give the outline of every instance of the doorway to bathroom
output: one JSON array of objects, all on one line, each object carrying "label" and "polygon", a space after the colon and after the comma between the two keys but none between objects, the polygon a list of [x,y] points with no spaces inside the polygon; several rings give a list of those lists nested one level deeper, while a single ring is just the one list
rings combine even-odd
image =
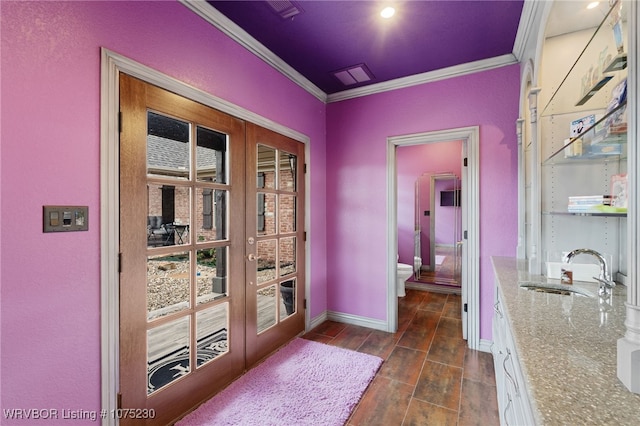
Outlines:
[{"label": "doorway to bathroom", "polygon": [[[390,329],[397,329],[397,308],[398,302],[396,280],[398,263],[410,263],[422,276],[422,270],[437,269],[437,258],[435,235],[427,240],[422,230],[423,226],[416,218],[430,217],[432,210],[437,214],[433,207],[442,202],[440,192],[451,190],[436,188],[438,179],[434,178],[433,189],[431,191],[431,176],[459,177],[459,184],[454,182],[453,192],[445,194],[445,199],[452,195],[454,207],[459,209],[459,227],[449,244],[453,261],[459,252],[459,289],[462,301],[461,308],[463,337],[468,341],[468,346],[473,349],[479,349],[479,202],[478,198],[479,184],[479,127],[470,127],[391,137],[387,138],[387,190],[389,195],[387,209],[389,219],[388,226],[388,316]],[[431,169],[428,186],[433,195],[429,194],[428,204],[416,203],[416,189],[408,193],[398,190],[401,182],[408,180],[411,186],[415,185],[416,179]],[[404,148],[435,150],[424,156],[418,156],[409,151],[408,157],[413,158],[415,169],[424,171],[410,175],[405,169],[410,167],[401,163]],[[456,164],[438,164],[438,159],[445,158],[437,150],[450,150],[453,146],[452,152],[456,152],[449,161]],[[434,165],[427,170],[427,161],[432,161]],[[429,251],[422,251],[422,246],[427,246]],[[422,265],[422,257],[429,260]],[[429,235],[432,228],[429,223]],[[401,245],[402,241],[410,241]],[[431,239],[434,245],[431,249]]]}]

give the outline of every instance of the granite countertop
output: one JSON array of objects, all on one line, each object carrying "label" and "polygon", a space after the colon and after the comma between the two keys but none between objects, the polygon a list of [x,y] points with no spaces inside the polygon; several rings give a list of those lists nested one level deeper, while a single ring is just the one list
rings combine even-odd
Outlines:
[{"label": "granite countertop", "polygon": [[632,393],[619,381],[616,374],[617,354],[617,340],[624,335],[626,287],[619,285],[614,288],[609,312],[601,312],[597,295],[598,283],[573,283],[596,296],[592,298],[574,295],[564,295],[545,293],[519,288],[518,281],[544,281],[544,277],[529,275],[523,263],[513,258],[493,256],[492,260],[501,297],[503,311],[510,326],[536,423],[543,425],[640,425],[640,395]]}]

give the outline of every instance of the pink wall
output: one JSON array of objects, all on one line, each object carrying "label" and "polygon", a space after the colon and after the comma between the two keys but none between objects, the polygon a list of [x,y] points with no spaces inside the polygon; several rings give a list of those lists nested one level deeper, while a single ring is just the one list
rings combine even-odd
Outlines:
[{"label": "pink wall", "polygon": [[448,213],[445,208],[439,209],[439,193],[436,194],[436,207],[430,207],[430,175],[436,173],[451,172],[460,177],[462,141],[452,141],[400,147],[396,151],[397,191],[398,252],[401,263],[413,265],[414,250],[415,208],[415,181],[425,173],[429,175],[422,177],[420,186],[421,192],[420,200],[421,206],[421,251],[424,265],[429,264],[429,235],[430,217],[422,215],[424,210],[436,209],[438,216],[436,236],[440,227],[448,225]]},{"label": "pink wall", "polygon": [[[0,401],[1,408],[44,408],[98,410],[100,405],[100,46],[105,47],[219,97],[309,136],[311,140],[311,284],[311,316],[317,316],[326,310],[325,171],[325,105],[241,47],[178,2],[1,2],[1,31],[2,154],[0,168],[1,218],[1,343],[2,375]],[[46,204],[89,205],[89,231],[63,234],[42,234],[42,206]]]},{"label": "pink wall", "polygon": [[[514,255],[516,242],[516,125],[519,69],[516,65],[476,74],[342,102],[324,105],[177,2],[1,2],[1,122],[0,193],[1,335],[1,408],[63,408],[97,410],[100,404],[100,47],[105,47],[310,137],[311,213],[311,318],[329,310],[384,320],[386,304],[386,137],[462,126],[481,125],[481,232],[482,338],[490,338],[490,302],[493,286],[489,255]],[[89,205],[90,231],[62,234],[42,234],[42,208],[46,204]]]},{"label": "pink wall", "polygon": [[382,320],[386,319],[387,259],[386,137],[470,126],[480,126],[480,289],[481,318],[480,338],[491,339],[491,303],[494,286],[490,255],[515,255],[517,240],[517,146],[515,127],[518,111],[519,83],[519,65],[513,65],[469,75],[331,104],[327,108],[327,177],[328,310]]}]

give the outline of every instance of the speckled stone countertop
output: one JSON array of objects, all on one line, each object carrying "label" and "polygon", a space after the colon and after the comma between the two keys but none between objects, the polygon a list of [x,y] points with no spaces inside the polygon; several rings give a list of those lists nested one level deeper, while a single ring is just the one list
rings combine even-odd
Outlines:
[{"label": "speckled stone countertop", "polygon": [[493,256],[492,260],[502,301],[502,307],[510,326],[536,423],[542,425],[640,425],[640,395],[631,393],[618,379],[616,373],[617,353],[617,340],[624,335],[626,287],[619,285],[614,288],[610,312],[600,312],[596,283],[573,283],[595,295],[591,298],[574,295],[563,295],[537,292],[519,288],[518,281],[544,281],[545,277],[529,275],[522,263],[513,258]]}]

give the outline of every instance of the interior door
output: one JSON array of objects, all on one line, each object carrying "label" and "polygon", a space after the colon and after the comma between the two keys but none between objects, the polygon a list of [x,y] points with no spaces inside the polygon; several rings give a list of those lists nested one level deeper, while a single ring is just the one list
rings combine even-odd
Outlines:
[{"label": "interior door", "polygon": [[[123,74],[120,79],[121,132],[120,139],[120,239],[121,264],[120,287],[120,395],[122,408],[145,409],[152,424],[168,424],[211,396],[243,372],[245,367],[245,122]],[[140,423],[141,419],[121,418],[121,424]]]},{"label": "interior door", "polygon": [[246,346],[248,367],[252,365],[304,330],[305,276],[305,263],[304,202],[305,198],[304,175],[304,144],[256,125],[247,123],[247,186],[246,197],[247,215],[246,268],[247,282],[246,297],[247,301]]},{"label": "interior door", "polygon": [[461,266],[460,274],[461,290],[461,318],[463,339],[468,340],[468,323],[469,319],[468,312],[468,306],[472,309],[479,309],[479,305],[474,307],[469,304],[469,295],[471,292],[471,284],[469,274],[468,249],[469,251],[467,235],[468,231],[465,227],[469,224],[469,207],[472,194],[470,190],[469,179],[469,172],[467,164],[468,152],[468,142],[462,142],[461,169],[461,187],[464,191],[462,195],[461,204],[461,235],[460,244],[461,258],[460,262]]}]

